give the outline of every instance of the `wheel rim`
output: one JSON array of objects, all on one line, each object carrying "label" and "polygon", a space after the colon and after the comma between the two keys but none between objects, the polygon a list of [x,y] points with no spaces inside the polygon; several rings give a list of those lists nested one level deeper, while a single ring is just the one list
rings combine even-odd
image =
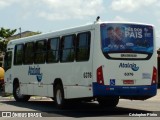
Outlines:
[{"label": "wheel rim", "polygon": [[57,90],[56,98],[58,105],[62,104],[62,94],[60,90]]},{"label": "wheel rim", "polygon": [[23,94],[22,96],[19,86],[16,90],[16,94],[18,98],[23,98]]}]

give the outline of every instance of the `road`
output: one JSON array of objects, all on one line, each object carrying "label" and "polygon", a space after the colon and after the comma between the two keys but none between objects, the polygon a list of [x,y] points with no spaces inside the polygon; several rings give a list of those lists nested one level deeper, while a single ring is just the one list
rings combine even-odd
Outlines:
[{"label": "road", "polygon": [[[56,108],[54,103],[51,99],[38,97],[32,97],[32,98],[29,102],[25,103],[21,103],[17,102],[11,97],[0,97],[0,111],[9,111],[16,112],[16,111],[21,114],[23,114],[27,112],[26,114],[29,114],[35,112],[43,117],[48,117],[45,119],[51,119],[53,116],[55,120],[57,119],[61,119],[65,120],[78,118],[87,119],[100,119],[98,120],[112,118],[112,120],[117,119],[117,118],[121,120],[128,119],[129,115],[131,119],[140,119],[137,117],[132,117],[135,116],[140,116],[147,115],[151,116],[146,118],[142,117],[141,119],[148,119],[152,116],[158,115],[158,117],[153,117],[153,118],[158,120],[160,117],[160,90],[158,90],[158,95],[145,101],[133,101],[121,99],[117,107],[115,108],[102,108],[95,102],[86,103],[72,104],[63,110],[60,110]],[[0,120],[9,120],[9,118],[2,118],[1,116]],[[14,120],[19,120],[16,118],[11,118]],[[34,119],[35,120],[37,119],[35,118],[30,118],[30,120]],[[36,118],[39,120],[42,118]]]}]

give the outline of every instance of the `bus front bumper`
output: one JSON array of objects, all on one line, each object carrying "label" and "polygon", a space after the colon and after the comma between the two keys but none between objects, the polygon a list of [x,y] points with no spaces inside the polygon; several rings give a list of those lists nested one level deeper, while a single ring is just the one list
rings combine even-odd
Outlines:
[{"label": "bus front bumper", "polygon": [[134,96],[148,96],[148,98],[156,95],[157,93],[157,85],[152,85],[148,86],[150,85],[138,86],[113,86],[101,85],[97,83],[93,83],[93,95],[96,96],[127,96],[125,97],[129,96],[127,97],[131,96],[129,97]]}]

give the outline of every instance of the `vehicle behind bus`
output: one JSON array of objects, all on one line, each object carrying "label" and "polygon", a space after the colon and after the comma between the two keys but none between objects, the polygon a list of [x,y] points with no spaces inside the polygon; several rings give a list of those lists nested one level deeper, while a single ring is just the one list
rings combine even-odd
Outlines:
[{"label": "vehicle behind bus", "polygon": [[0,92],[4,92],[4,70],[1,66],[0,69]]}]

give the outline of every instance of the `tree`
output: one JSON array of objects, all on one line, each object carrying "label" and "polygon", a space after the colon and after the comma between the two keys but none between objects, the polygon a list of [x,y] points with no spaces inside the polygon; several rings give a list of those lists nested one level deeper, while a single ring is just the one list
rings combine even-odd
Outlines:
[{"label": "tree", "polygon": [[13,34],[18,30],[14,29],[15,30],[8,29],[4,29],[3,27],[1,28],[0,29],[0,52],[4,52],[6,49],[7,43],[11,40],[17,39],[21,37],[26,37],[35,35],[40,34],[42,33],[40,32],[38,32],[26,31],[22,33],[19,33],[15,35]]},{"label": "tree", "polygon": [[7,38],[11,37],[16,31],[16,29],[12,30],[10,29],[6,29],[2,27],[0,30],[0,51],[4,52],[6,48],[6,46],[8,42]]},{"label": "tree", "polygon": [[5,51],[8,41],[2,40],[0,42],[0,52],[5,52]]},{"label": "tree", "polygon": [[4,29],[3,26],[0,30],[0,37],[4,39],[6,39],[12,36],[17,30],[15,28],[14,30],[8,29]]}]

